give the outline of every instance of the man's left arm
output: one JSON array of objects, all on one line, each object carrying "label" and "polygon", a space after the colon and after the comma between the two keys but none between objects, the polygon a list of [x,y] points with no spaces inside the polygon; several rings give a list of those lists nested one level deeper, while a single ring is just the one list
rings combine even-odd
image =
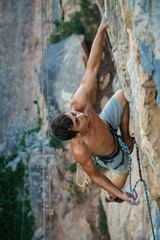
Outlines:
[{"label": "man's left arm", "polygon": [[93,88],[94,84],[96,80],[97,73],[101,62],[103,47],[103,42],[105,30],[108,28],[107,18],[103,17],[92,45],[90,55],[87,64],[86,72],[85,73],[81,83],[85,89],[89,96]]},{"label": "man's left arm", "polygon": [[105,31],[108,27],[107,19],[104,17],[103,17],[92,45],[90,55],[87,63],[87,67],[85,73],[81,82],[80,86],[73,97],[71,104],[71,105],[74,109],[74,105],[80,105],[79,108],[83,108],[86,104],[89,98],[89,96],[92,90],[95,83],[97,74],[100,64],[102,56],[103,45],[104,33]]}]

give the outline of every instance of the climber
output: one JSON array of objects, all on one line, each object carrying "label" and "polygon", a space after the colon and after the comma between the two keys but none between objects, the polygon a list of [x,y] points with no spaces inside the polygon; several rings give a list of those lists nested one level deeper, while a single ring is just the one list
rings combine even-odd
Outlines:
[{"label": "climber", "polygon": [[[104,34],[105,31],[108,27],[107,19],[103,17],[94,40],[92,46],[85,73],[81,82],[80,86],[74,95],[71,102],[70,111],[59,115],[53,120],[51,126],[53,134],[58,138],[62,140],[71,140],[71,148],[73,156],[76,162],[80,164],[83,169],[96,184],[108,192],[108,193],[105,199],[108,202],[116,202],[120,203],[124,201],[132,205],[138,205],[139,203],[138,197],[136,193],[123,192],[122,189],[127,179],[129,170],[128,157],[122,151],[117,140],[114,136],[114,129],[120,128],[123,140],[128,147],[133,151],[133,139],[129,133],[129,105],[124,95],[124,91],[121,89],[116,92],[106,105],[99,116],[95,112],[89,100],[90,95],[95,82],[97,73],[101,62],[103,44]],[[96,160],[101,165],[113,171],[115,175],[111,182],[106,176],[98,171],[95,164]]]}]

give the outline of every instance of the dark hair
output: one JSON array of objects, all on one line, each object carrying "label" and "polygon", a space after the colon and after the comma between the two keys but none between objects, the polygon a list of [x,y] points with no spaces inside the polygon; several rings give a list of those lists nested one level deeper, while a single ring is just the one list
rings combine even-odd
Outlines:
[{"label": "dark hair", "polygon": [[64,113],[61,114],[57,116],[57,117],[53,119],[51,126],[52,131],[53,135],[54,135],[61,140],[63,140],[63,141],[72,139],[78,132],[78,131],[69,130],[72,129],[73,125],[73,121]]}]

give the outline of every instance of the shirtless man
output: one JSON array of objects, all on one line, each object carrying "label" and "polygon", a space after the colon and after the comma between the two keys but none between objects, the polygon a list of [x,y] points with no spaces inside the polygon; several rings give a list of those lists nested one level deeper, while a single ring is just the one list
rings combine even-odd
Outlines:
[{"label": "shirtless man", "polygon": [[[70,112],[64,113],[56,117],[53,121],[51,126],[53,134],[61,140],[71,140],[71,148],[75,161],[80,164],[84,171],[88,174],[91,180],[110,194],[106,197],[106,202],[120,202],[124,201],[132,205],[138,205],[140,201],[137,201],[137,195],[131,193],[121,191],[127,179],[129,169],[128,164],[128,157],[123,154],[119,146],[118,140],[113,137],[112,128],[116,128],[120,127],[121,133],[124,141],[128,147],[132,145],[133,141],[129,133],[129,105],[122,90],[117,91],[106,105],[99,117],[95,112],[89,100],[90,95],[95,82],[97,73],[101,62],[104,34],[104,33],[108,26],[107,19],[103,17],[94,40],[92,46],[85,73],[81,82],[80,86],[72,98]],[[111,182],[103,173],[100,173],[97,169],[93,159],[96,159],[99,164],[110,169],[116,173]]]}]

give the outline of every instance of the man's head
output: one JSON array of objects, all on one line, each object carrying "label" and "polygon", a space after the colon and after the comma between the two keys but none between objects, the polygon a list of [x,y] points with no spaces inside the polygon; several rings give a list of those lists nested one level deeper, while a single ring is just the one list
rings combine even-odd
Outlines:
[{"label": "man's head", "polygon": [[54,119],[51,124],[52,132],[55,136],[61,140],[66,141],[64,140],[69,140],[76,137],[76,134],[78,137],[79,132],[81,132],[85,130],[88,125],[89,120],[87,114],[82,113],[75,111],[70,112],[61,114]]},{"label": "man's head", "polygon": [[77,131],[73,131],[72,129],[73,125],[73,121],[68,117],[69,116],[65,114],[67,113],[63,113],[59,115],[54,119],[53,120],[51,126],[52,132],[56,137],[63,141],[68,140],[69,140],[75,137],[75,135],[79,132]]}]

